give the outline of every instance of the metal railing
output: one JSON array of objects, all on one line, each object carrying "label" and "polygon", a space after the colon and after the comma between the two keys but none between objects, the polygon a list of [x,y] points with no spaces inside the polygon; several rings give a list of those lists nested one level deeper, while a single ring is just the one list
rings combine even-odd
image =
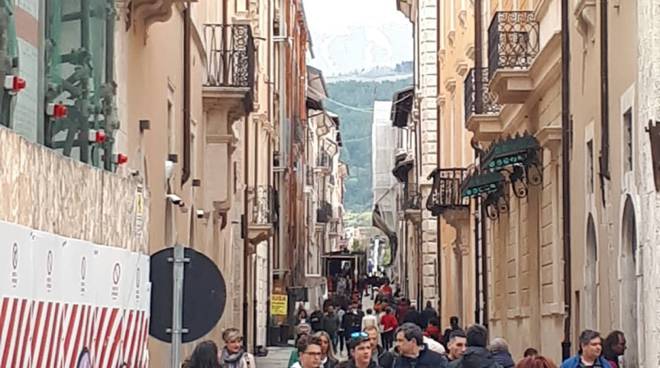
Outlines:
[{"label": "metal railing", "polygon": [[539,24],[533,11],[500,11],[495,13],[494,17],[489,27],[488,35],[489,51],[488,63],[489,71],[489,80],[496,70],[503,68],[514,69],[525,69],[529,67],[539,51]]},{"label": "metal railing", "polygon": [[[477,86],[476,75],[476,68],[471,68],[464,81],[464,105],[465,121],[467,122],[472,114],[477,114],[476,95]],[[488,69],[482,68],[482,77],[481,81],[482,101],[481,114],[497,114],[501,109],[501,105],[497,104],[495,96],[490,91],[489,86]]]},{"label": "metal railing", "polygon": [[402,204],[402,208],[405,210],[421,210],[421,195],[418,184],[416,183],[409,182],[404,185]]},{"label": "metal railing", "polygon": [[332,207],[331,204],[326,201],[321,201],[317,210],[317,223],[328,223],[331,219],[333,215]]},{"label": "metal railing", "polygon": [[463,198],[461,191],[462,185],[467,176],[467,169],[463,168],[446,168],[436,170],[432,173],[433,181],[433,185],[431,193],[427,201],[427,209],[433,212],[440,211],[447,209],[469,207],[469,198]]},{"label": "metal railing", "polygon": [[213,87],[246,87],[250,89],[247,100],[251,103],[253,98],[255,67],[255,47],[251,27],[247,25],[225,24],[204,24],[204,34],[207,51],[207,79],[205,85]]},{"label": "metal railing", "polygon": [[275,189],[271,186],[262,185],[252,189],[254,194],[252,205],[252,211],[251,224],[262,225],[275,223],[277,219],[276,196]]}]

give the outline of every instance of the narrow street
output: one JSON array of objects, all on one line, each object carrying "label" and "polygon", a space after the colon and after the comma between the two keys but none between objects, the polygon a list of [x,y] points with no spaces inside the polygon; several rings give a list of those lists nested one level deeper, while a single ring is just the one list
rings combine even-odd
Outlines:
[{"label": "narrow street", "polygon": [[[181,368],[182,362],[207,359],[209,365],[232,366],[268,351],[252,368],[287,367],[295,338],[309,332],[306,357],[323,356],[338,330],[363,345],[362,368],[381,333],[388,344],[401,327],[409,350],[396,357],[387,353],[383,364],[439,365],[445,358],[463,363],[465,351],[517,368],[591,365],[606,368],[660,368],[660,14],[659,0],[0,0],[0,355],[0,368]],[[359,311],[355,290],[369,284],[379,287],[379,299],[364,298]],[[345,349],[336,358],[347,360]]]}]

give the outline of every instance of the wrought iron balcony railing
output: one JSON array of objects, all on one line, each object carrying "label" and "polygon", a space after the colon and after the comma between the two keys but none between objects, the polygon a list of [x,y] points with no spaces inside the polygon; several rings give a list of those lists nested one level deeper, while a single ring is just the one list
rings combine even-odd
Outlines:
[{"label": "wrought iron balcony railing", "polygon": [[419,190],[417,183],[407,182],[409,183],[404,184],[403,196],[402,207],[405,210],[421,210],[421,194]]},{"label": "wrought iron balcony railing", "polygon": [[250,25],[204,24],[204,34],[207,51],[207,79],[205,85],[212,87],[247,87],[249,90],[246,102],[252,103],[253,97],[255,66],[255,49],[252,31]]},{"label": "wrought iron balcony railing", "polygon": [[488,35],[489,49],[489,64],[489,78],[499,69],[525,69],[529,67],[539,51],[539,24],[536,20],[533,11],[498,11],[495,15],[489,27]]},{"label": "wrought iron balcony railing", "polygon": [[463,183],[467,176],[467,169],[463,168],[447,168],[445,169],[438,169],[434,170],[430,177],[433,179],[433,185],[431,193],[427,200],[426,207],[435,217],[448,209],[465,209],[469,207],[469,198],[463,198],[461,190]]},{"label": "wrought iron balcony railing", "polygon": [[332,205],[326,201],[322,201],[319,205],[319,207],[317,210],[317,223],[329,223],[333,215],[333,212]]},{"label": "wrought iron balcony railing", "polygon": [[[476,77],[477,73],[475,68],[471,68],[464,82],[464,103],[465,121],[467,122],[471,115],[478,113],[476,97],[477,85]],[[481,109],[480,114],[498,114],[502,107],[497,103],[494,95],[490,92],[489,87],[488,69],[482,68],[481,71],[482,78],[480,83],[481,85]]]},{"label": "wrought iron balcony railing", "polygon": [[251,223],[257,225],[267,225],[277,222],[278,214],[276,203],[276,190],[271,186],[257,186],[254,190],[254,198],[252,204],[252,214]]}]

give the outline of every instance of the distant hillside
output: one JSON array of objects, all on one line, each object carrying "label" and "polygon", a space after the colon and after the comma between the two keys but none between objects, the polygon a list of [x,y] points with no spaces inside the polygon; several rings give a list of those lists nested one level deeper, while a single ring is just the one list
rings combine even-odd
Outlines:
[{"label": "distant hillside", "polygon": [[371,128],[373,117],[371,112],[374,100],[391,100],[394,92],[411,85],[412,80],[408,78],[403,80],[387,81],[356,81],[352,80],[328,83],[329,94],[336,103],[330,100],[325,101],[327,108],[340,116],[342,137],[344,144],[341,153],[341,159],[348,164],[350,172],[346,185],[345,209],[350,212],[363,212],[371,210],[372,201]]},{"label": "distant hillside", "polygon": [[413,70],[413,66],[412,61],[406,61],[398,64],[394,67],[377,66],[370,69],[364,69],[352,71],[351,72],[328,77],[327,81],[331,83],[334,82],[350,80],[365,81],[393,81],[401,79],[408,79],[412,78]]}]

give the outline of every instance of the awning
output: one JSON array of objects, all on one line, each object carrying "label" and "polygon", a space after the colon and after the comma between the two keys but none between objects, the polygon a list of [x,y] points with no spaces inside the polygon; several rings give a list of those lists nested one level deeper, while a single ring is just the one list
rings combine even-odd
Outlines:
[{"label": "awning", "polygon": [[396,256],[397,250],[397,244],[398,242],[396,232],[389,227],[386,222],[381,213],[378,205],[376,205],[372,213],[372,225],[382,231],[388,238],[390,245],[391,251],[390,264],[385,265],[383,266],[387,267],[391,266]]},{"label": "awning", "polygon": [[486,153],[485,157],[482,163],[482,168],[490,170],[497,170],[510,165],[516,164],[529,163],[530,158],[536,158],[535,153],[540,147],[538,140],[528,132],[522,135],[518,135],[501,140],[492,144],[490,148]]},{"label": "awning", "polygon": [[323,110],[323,106],[322,101],[326,99],[328,95],[326,86],[322,71],[313,67],[308,65],[307,68],[307,94],[306,105],[308,109]]},{"label": "awning", "polygon": [[415,161],[413,156],[406,153],[402,153],[395,158],[395,165],[392,171],[393,176],[401,183],[407,182],[409,172],[414,168]]},{"label": "awning", "polygon": [[412,110],[413,101],[414,95],[414,88],[412,86],[394,93],[392,106],[391,117],[393,127],[405,128],[408,124],[408,117]]},{"label": "awning", "polygon": [[496,171],[482,173],[475,171],[465,180],[461,188],[462,197],[476,197],[485,194],[496,192],[504,181],[503,175]]}]

